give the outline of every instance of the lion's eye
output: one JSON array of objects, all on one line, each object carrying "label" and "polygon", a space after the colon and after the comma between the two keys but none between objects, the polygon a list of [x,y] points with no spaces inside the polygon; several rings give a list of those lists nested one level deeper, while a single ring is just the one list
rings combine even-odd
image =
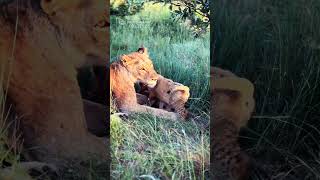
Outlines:
[{"label": "lion's eye", "polygon": [[146,71],[146,69],[144,68],[142,68],[139,70]]}]

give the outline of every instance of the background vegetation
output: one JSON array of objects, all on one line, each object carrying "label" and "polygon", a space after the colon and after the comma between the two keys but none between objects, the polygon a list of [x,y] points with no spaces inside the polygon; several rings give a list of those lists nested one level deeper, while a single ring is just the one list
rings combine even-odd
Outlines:
[{"label": "background vegetation", "polygon": [[[215,47],[213,64],[233,71],[239,75],[248,78],[255,84],[256,90],[255,96],[257,104],[255,113],[247,128],[242,133],[241,144],[251,156],[255,158],[274,179],[320,179],[320,130],[320,30],[320,2],[315,0],[247,0],[231,1],[215,1],[214,8],[214,30],[215,38],[211,47]],[[258,171],[252,179],[266,179]]]},{"label": "background vegetation", "polygon": [[191,0],[193,1],[187,0],[111,0],[111,15],[121,16],[121,17],[135,14],[139,12],[143,9],[145,9],[144,6],[145,3],[162,5],[166,6],[170,9],[171,13],[171,17],[176,20],[188,21],[190,27],[188,28],[192,29],[195,36],[199,36],[204,34],[209,31],[210,21],[210,0]]},{"label": "background vegetation", "polygon": [[191,95],[188,105],[188,109],[194,114],[194,118],[186,122],[175,122],[154,117],[150,115],[137,114],[126,118],[119,118],[116,114],[112,115],[111,122],[111,140],[113,153],[112,169],[111,176],[115,179],[205,179],[208,175],[209,165],[209,92],[209,58],[210,54],[209,45],[209,33],[204,33],[200,36],[196,37],[190,24],[182,19],[178,20],[173,18],[168,4],[154,4],[151,2],[145,2],[139,11],[133,14],[123,16],[118,14],[111,16],[111,56],[115,61],[117,56],[136,51],[142,44],[149,49],[150,56],[158,73],[177,82],[179,82],[190,87]]}]

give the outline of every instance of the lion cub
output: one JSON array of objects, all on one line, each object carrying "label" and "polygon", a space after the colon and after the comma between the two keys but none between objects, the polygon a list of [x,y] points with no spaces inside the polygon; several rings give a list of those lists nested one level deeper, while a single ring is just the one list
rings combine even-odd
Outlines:
[{"label": "lion cub", "polygon": [[229,71],[227,71],[217,68],[211,68],[211,81],[212,91],[211,98],[213,123],[211,129],[211,137],[212,147],[211,149],[213,179],[220,180],[243,180],[248,178],[250,169],[249,158],[245,153],[241,151],[238,141],[238,137],[240,128],[245,126],[250,118],[255,106],[255,102],[253,97],[254,87],[250,81],[246,79],[238,77]]},{"label": "lion cub", "polygon": [[186,110],[185,105],[188,100],[190,96],[189,89],[190,88],[179,83],[173,81],[160,75],[159,76],[157,81],[157,85],[153,88],[150,88],[142,87],[142,91],[140,91],[141,93],[145,95],[149,98],[148,102],[151,106],[166,110],[171,112],[175,112],[179,114],[180,118],[185,119],[188,117],[189,112]]}]

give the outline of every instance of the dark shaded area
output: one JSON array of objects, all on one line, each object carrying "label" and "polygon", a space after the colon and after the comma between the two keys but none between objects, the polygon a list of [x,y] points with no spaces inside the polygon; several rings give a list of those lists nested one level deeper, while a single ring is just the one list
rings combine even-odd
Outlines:
[{"label": "dark shaded area", "polygon": [[88,129],[90,132],[100,137],[105,136],[109,137],[110,131],[109,123],[110,121],[109,116],[110,112],[109,103],[110,95],[109,90],[110,86],[109,79],[109,69],[106,67],[95,66],[97,67],[83,68],[79,69],[78,74],[78,81],[80,89],[84,104],[84,110],[86,119],[100,119],[105,121],[89,122],[87,120]]},{"label": "dark shaded area", "polygon": [[263,164],[271,175],[277,175],[281,173],[289,173],[284,179],[313,179],[319,176],[318,154],[320,147],[318,140],[320,138],[319,129],[320,108],[319,104],[320,98],[320,60],[319,45],[320,35],[319,31],[320,21],[319,1],[290,0],[251,1],[247,0],[231,1],[217,1],[214,6],[214,34],[212,46],[215,46],[212,64],[232,71],[239,75],[248,79],[255,84],[256,111],[247,128],[241,134],[241,143],[244,149],[248,149],[249,154]]},{"label": "dark shaded area", "polygon": [[108,105],[109,97],[110,94],[108,93],[109,89],[109,70],[105,67],[99,67],[98,66],[91,68],[83,68],[79,69],[78,74],[78,80],[82,97],[85,99],[98,103],[105,105]]}]

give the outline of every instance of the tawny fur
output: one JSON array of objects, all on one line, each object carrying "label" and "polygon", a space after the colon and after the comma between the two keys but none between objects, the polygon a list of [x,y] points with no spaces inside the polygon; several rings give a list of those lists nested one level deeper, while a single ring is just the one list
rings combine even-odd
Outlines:
[{"label": "tawny fur", "polygon": [[154,69],[152,61],[150,59],[146,48],[140,48],[137,52],[133,52],[129,54],[120,56],[118,61],[112,63],[110,69],[110,78],[112,95],[117,106],[120,111],[127,113],[149,113],[156,116],[163,118],[169,119],[176,120],[178,117],[176,113],[170,112],[160,109],[153,108],[145,105],[138,104],[136,92],[134,86],[135,83],[139,82],[152,88],[157,84],[158,75]]},{"label": "tawny fur", "polygon": [[13,101],[18,113],[22,118],[22,125],[24,140],[26,147],[33,147],[34,157],[38,160],[54,163],[60,163],[64,160],[77,159],[85,160],[92,158],[91,154],[96,155],[101,159],[106,159],[107,155],[106,140],[96,137],[88,132],[80,92],[76,78],[77,68],[84,66],[99,65],[106,67],[108,54],[108,10],[107,0],[74,0],[70,1],[60,0],[41,0],[37,1],[31,0],[15,0],[9,4],[3,5],[0,12],[0,68],[4,76],[3,86],[8,83],[8,95]]},{"label": "tawny fur", "polygon": [[188,115],[188,112],[185,107],[185,104],[188,100],[190,96],[189,89],[188,87],[183,85],[175,82],[160,75],[157,82],[157,85],[153,88],[149,88],[149,98],[151,102],[151,104],[158,103],[159,103],[159,108],[161,109],[165,109],[165,110],[178,113],[182,119],[186,119]]},{"label": "tawny fur", "polygon": [[212,168],[213,178],[217,180],[244,180],[248,178],[250,167],[250,162],[248,157],[240,148],[238,141],[238,139],[240,128],[245,126],[250,118],[255,106],[255,102],[253,97],[254,87],[250,81],[246,79],[238,77],[229,71],[226,71],[218,68],[211,68],[211,81],[212,93],[211,97],[212,115],[211,136],[212,148],[211,146]]}]

